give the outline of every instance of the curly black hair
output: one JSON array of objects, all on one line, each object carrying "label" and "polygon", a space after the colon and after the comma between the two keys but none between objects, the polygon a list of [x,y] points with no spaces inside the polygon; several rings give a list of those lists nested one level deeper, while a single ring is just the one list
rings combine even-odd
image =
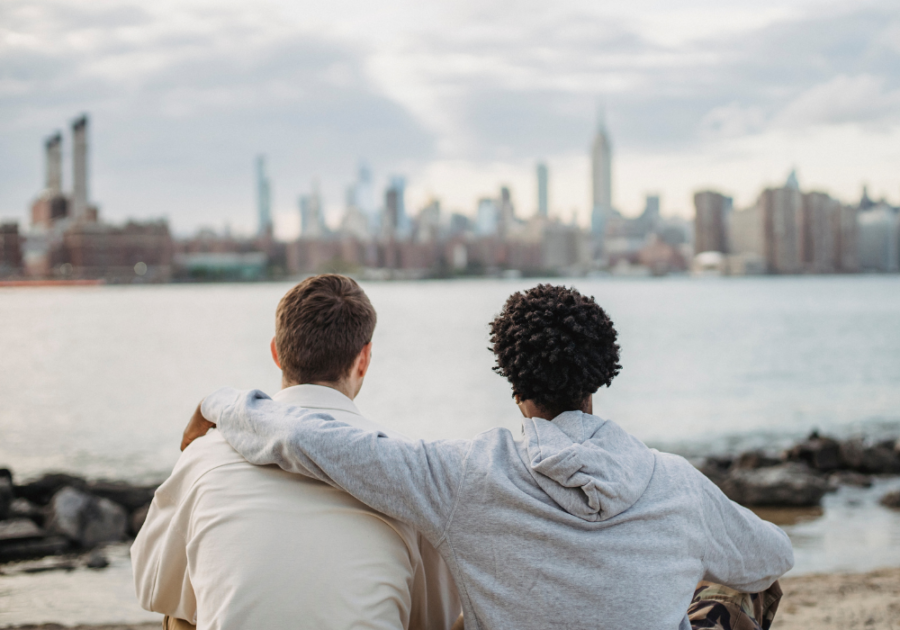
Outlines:
[{"label": "curly black hair", "polygon": [[510,296],[500,313],[490,324],[492,350],[498,363],[493,369],[511,383],[514,396],[531,401],[544,410],[557,413],[580,408],[587,397],[603,386],[608,386],[621,369],[616,331],[611,320],[593,298],[566,287],[541,284],[523,293],[517,292]]}]

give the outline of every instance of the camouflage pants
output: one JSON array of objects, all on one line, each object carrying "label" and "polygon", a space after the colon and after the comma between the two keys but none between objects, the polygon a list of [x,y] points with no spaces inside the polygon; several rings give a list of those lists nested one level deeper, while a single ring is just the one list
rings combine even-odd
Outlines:
[{"label": "camouflage pants", "polygon": [[782,595],[780,584],[776,581],[770,588],[763,592],[750,594],[737,591],[721,585],[703,581],[698,585],[687,613],[693,629],[736,630],[769,630]]}]

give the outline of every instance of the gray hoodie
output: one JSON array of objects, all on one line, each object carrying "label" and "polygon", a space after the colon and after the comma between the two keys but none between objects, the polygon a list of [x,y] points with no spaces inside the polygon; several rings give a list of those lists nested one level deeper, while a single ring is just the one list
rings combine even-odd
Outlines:
[{"label": "gray hoodie", "polygon": [[762,591],[794,565],[791,544],[783,531],[734,503],[683,458],[650,449],[610,421],[572,410],[549,421],[535,418],[523,420],[523,435],[517,439],[506,429],[492,429],[470,440],[408,441],[354,428],[315,411],[277,404],[261,392],[222,389],[202,403],[202,414],[214,423],[237,451],[254,464],[271,464],[336,485],[377,510],[416,527],[441,553],[453,574],[461,595],[468,630],[613,629],[617,630],[690,629],[686,614],[697,581],[706,579],[748,592]]}]

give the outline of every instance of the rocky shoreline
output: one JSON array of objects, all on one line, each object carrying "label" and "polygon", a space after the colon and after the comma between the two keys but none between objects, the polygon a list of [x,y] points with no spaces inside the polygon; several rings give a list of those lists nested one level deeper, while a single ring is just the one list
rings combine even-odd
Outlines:
[{"label": "rocky shoreline", "polygon": [[50,556],[84,553],[99,550],[86,556],[83,563],[92,568],[104,568],[107,562],[100,549],[105,544],[123,541],[135,536],[143,524],[157,485],[134,485],[119,481],[96,480],[92,481],[64,473],[49,473],[37,479],[20,484],[14,482],[12,471],[0,467],[0,563]]},{"label": "rocky shoreline", "polygon": [[[858,437],[840,440],[813,432],[808,438],[779,453],[760,451],[749,451],[733,457],[707,457],[695,462],[696,466],[732,500],[748,507],[775,507],[790,508],[819,506],[824,495],[843,486],[871,487],[875,477],[900,475],[900,440],[895,438],[875,440]],[[895,508],[900,507],[900,495],[890,493],[881,499],[884,506]]]},{"label": "rocky shoreline", "polygon": [[[35,567],[35,571],[80,566],[103,569],[107,562],[102,551],[103,545],[132,539],[141,528],[157,485],[135,485],[119,481],[89,480],[63,473],[49,473],[37,479],[17,484],[10,469],[0,468],[0,564],[49,556],[65,556],[69,561]],[[735,456],[711,456],[695,461],[695,465],[734,501],[752,508],[798,508],[819,506],[825,494],[845,485],[870,487],[875,476],[900,475],[900,442],[896,439],[874,441],[859,437],[837,440],[814,432],[806,439],[781,452],[748,451]],[[900,493],[894,492],[882,496],[882,504],[900,509]]]}]

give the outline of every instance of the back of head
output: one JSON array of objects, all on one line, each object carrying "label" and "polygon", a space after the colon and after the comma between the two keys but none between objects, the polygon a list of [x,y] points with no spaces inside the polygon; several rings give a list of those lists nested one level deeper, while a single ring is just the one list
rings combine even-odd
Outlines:
[{"label": "back of head", "polygon": [[337,383],[347,376],[355,360],[365,345],[371,341],[376,323],[376,313],[364,291],[352,278],[334,274],[323,274],[306,279],[291,289],[280,301],[276,313],[276,330],[275,341],[282,370],[289,380],[298,384],[320,382]]},{"label": "back of head", "polygon": [[560,413],[581,408],[586,399],[604,385],[608,386],[621,369],[616,330],[604,310],[590,297],[565,287],[541,284],[525,292],[518,292],[509,297],[502,311],[490,325],[492,347],[497,364],[493,369],[510,381],[515,396],[534,403],[544,410]]}]

